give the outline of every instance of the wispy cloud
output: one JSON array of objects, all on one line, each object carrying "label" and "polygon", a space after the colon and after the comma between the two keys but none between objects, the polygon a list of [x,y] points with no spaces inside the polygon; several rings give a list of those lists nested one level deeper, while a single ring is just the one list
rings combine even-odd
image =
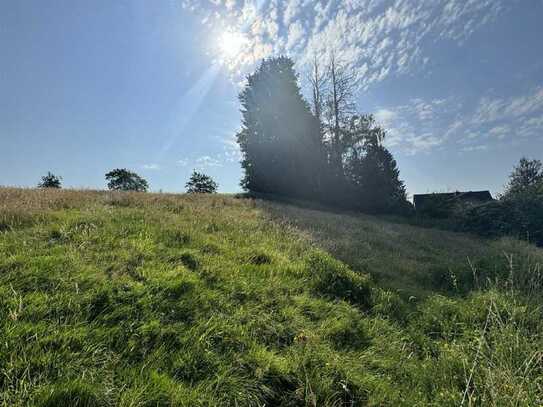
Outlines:
[{"label": "wispy cloud", "polygon": [[374,115],[379,124],[387,128],[393,125],[394,122],[397,117],[397,113],[391,110],[382,108],[382,109],[377,110]]},{"label": "wispy cloud", "polygon": [[376,121],[387,130],[386,144],[406,154],[411,155],[432,150],[441,146],[449,139],[451,133],[448,129],[458,127],[458,123],[449,124],[462,105],[453,97],[446,99],[435,99],[427,101],[420,99],[411,99],[408,104],[378,109],[375,114]]},{"label": "wispy cloud", "polygon": [[[361,89],[366,89],[390,77],[417,73],[431,66],[431,48],[437,41],[446,40],[462,45],[477,31],[517,4],[518,0],[318,0],[183,0],[184,7],[202,15],[203,24],[218,35],[226,29],[241,32],[248,40],[240,54],[227,63],[242,76],[262,58],[272,55],[285,54],[293,57],[301,67],[315,58],[325,59],[331,50],[358,75]],[[388,131],[387,144],[407,154],[414,154],[442,148],[446,143],[457,143],[459,149],[467,151],[480,151],[493,142],[504,142],[514,136],[529,137],[543,130],[543,88],[538,88],[526,94],[515,97],[484,97],[474,106],[468,106],[455,97],[425,99],[415,98],[402,105],[381,107],[376,113],[376,118]],[[225,162],[239,160],[239,148],[233,143],[226,146],[221,159]]]},{"label": "wispy cloud", "polygon": [[223,165],[222,161],[220,159],[207,155],[203,155],[205,156],[198,157],[195,161],[195,166],[200,169],[205,169],[213,167],[222,167]]},{"label": "wispy cloud", "polygon": [[474,134],[478,137],[471,137],[474,143],[482,139],[513,141],[518,138],[543,137],[543,87],[536,87],[521,95],[505,97],[496,97],[485,96],[478,102],[473,115],[466,114],[463,124],[457,133],[461,141],[466,142],[466,136],[459,133]]},{"label": "wispy cloud", "polygon": [[429,60],[424,51],[425,44],[445,38],[461,43],[471,36],[477,29],[493,20],[516,0],[356,0],[236,0],[183,0],[183,6],[203,16],[202,21],[213,31],[233,29],[243,33],[249,40],[244,50],[231,61],[239,72],[249,68],[261,58],[275,54],[285,54],[293,56],[301,65],[313,59],[314,55],[323,57],[331,49],[335,50],[345,62],[360,73],[362,87],[367,87],[392,75],[406,73],[424,66]]},{"label": "wispy cloud", "polygon": [[388,129],[388,145],[410,154],[431,150],[448,142],[459,144],[462,151],[481,151],[493,143],[510,142],[521,137],[543,137],[543,87],[537,87],[522,95],[503,97],[483,96],[472,109],[456,98],[438,99],[427,101],[420,99],[412,99],[409,104],[378,109],[375,115],[378,122]]},{"label": "wispy cloud", "polygon": [[222,139],[224,146],[224,150],[223,154],[226,162],[236,163],[241,161],[242,155],[239,145],[237,142],[236,137],[234,133],[229,137]]},{"label": "wispy cloud", "polygon": [[145,170],[159,170],[160,168],[160,166],[158,164],[154,163],[150,163],[148,164],[143,164],[142,167]]},{"label": "wispy cloud", "polygon": [[543,114],[543,87],[539,87],[524,95],[508,98],[494,97],[484,97],[479,103],[476,111],[472,120],[473,124],[487,124],[499,121],[504,119],[525,118],[530,115],[536,113]]},{"label": "wispy cloud", "polygon": [[488,150],[488,145],[474,145],[472,146],[467,146],[462,148],[462,151],[467,152],[471,152],[484,151]]}]

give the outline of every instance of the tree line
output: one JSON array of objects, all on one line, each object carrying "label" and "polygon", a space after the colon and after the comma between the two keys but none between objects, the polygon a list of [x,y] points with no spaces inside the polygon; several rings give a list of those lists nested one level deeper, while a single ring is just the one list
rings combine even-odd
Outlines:
[{"label": "tree line", "polygon": [[[124,168],[122,169],[114,169],[105,174],[105,178],[107,182],[108,190],[142,192],[147,192],[149,188],[148,181],[136,173]],[[185,186],[187,193],[216,193],[218,189],[218,184],[209,176],[194,170]],[[50,172],[42,177],[38,185],[39,188],[47,188],[60,189],[62,186],[62,177],[56,175]]]},{"label": "tree line", "polygon": [[[255,72],[247,77],[247,82],[239,95],[242,117],[241,129],[236,136],[242,155],[241,165],[244,173],[240,185],[248,192],[316,201],[333,206],[366,212],[408,214],[413,212],[413,207],[407,200],[406,188],[393,155],[384,145],[386,133],[371,114],[360,113],[353,98],[357,84],[356,76],[332,54],[328,63],[323,67],[315,58],[308,76],[310,102],[304,98],[292,60],[286,57],[276,57],[263,60]],[[462,207],[450,217],[455,228],[485,235],[516,235],[543,245],[543,164],[538,160],[523,159],[513,171],[504,193],[495,201],[480,205]],[[148,182],[135,173],[126,169],[115,169],[105,175],[110,190],[148,191]],[[186,185],[187,192],[212,193],[217,191],[218,185],[211,177],[194,171]],[[61,187],[61,178],[49,172],[38,186],[57,188]]]},{"label": "tree line", "polygon": [[[240,185],[249,192],[275,195],[312,200],[339,207],[375,213],[413,214],[413,207],[407,200],[405,184],[400,178],[397,164],[389,150],[383,144],[387,134],[371,114],[360,113],[353,98],[358,83],[355,75],[332,54],[328,63],[323,67],[316,58],[313,62],[308,79],[310,102],[304,98],[292,60],[286,57],[264,59],[255,72],[247,77],[247,81],[239,96],[242,116],[242,127],[236,136],[242,153],[242,167],[245,173]],[[491,236],[514,235],[543,245],[543,164],[538,160],[530,160],[523,158],[513,171],[504,193],[496,200],[485,204],[458,208],[450,219],[455,229]]]},{"label": "tree line", "polygon": [[309,79],[312,98],[310,103],[303,97],[293,60],[287,57],[265,59],[254,73],[247,77],[247,82],[239,96],[242,109],[242,128],[236,137],[242,153],[242,167],[245,173],[240,185],[248,192],[270,194],[318,201],[330,205],[376,213],[404,213],[412,207],[407,200],[405,184],[399,177],[399,169],[391,153],[383,144],[386,134],[385,130],[377,124],[373,115],[359,112],[354,101],[354,94],[357,84],[355,75],[332,54],[329,63],[323,68],[315,58]]},{"label": "tree line", "polygon": [[454,221],[464,230],[487,236],[493,236],[512,235],[539,245],[543,247],[543,164],[540,160],[523,158],[514,168],[510,175],[504,191],[495,201],[461,210],[454,217]]}]

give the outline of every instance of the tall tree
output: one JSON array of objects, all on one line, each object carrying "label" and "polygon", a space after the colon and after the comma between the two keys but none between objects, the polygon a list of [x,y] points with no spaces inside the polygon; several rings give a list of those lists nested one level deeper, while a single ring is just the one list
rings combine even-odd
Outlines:
[{"label": "tall tree", "polygon": [[334,170],[340,176],[343,172],[343,164],[342,160],[343,152],[343,144],[342,137],[344,133],[343,130],[348,123],[355,110],[354,96],[354,91],[356,87],[356,76],[348,67],[337,58],[335,52],[331,52],[330,59],[327,76],[328,74],[329,89],[326,102],[326,112],[325,117],[330,138],[330,162]]},{"label": "tall tree", "polygon": [[311,65],[308,77],[311,88],[312,104],[312,110],[315,117],[321,125],[323,121],[323,111],[325,107],[325,101],[327,90],[328,78],[324,69],[322,68],[317,56],[315,56]]},{"label": "tall tree", "polygon": [[245,173],[241,186],[250,191],[316,199],[330,204],[376,212],[386,212],[395,211],[407,205],[405,187],[399,176],[397,165],[392,155],[382,144],[385,136],[384,130],[375,124],[374,118],[370,115],[356,115],[353,96],[356,83],[354,75],[332,55],[327,75],[322,75],[317,59],[313,63],[310,79],[313,106],[313,113],[301,94],[291,59],[283,57],[264,60],[256,72],[247,78],[247,84],[240,94],[242,109],[242,130],[236,135],[243,155],[242,164]]},{"label": "tall tree", "polygon": [[345,161],[345,171],[351,190],[350,199],[353,201],[349,205],[365,211],[376,212],[400,212],[408,207],[405,185],[400,179],[397,164],[389,150],[384,146],[385,132],[381,127],[377,125],[372,115],[352,116],[348,130],[344,139],[346,152]]},{"label": "tall tree", "polygon": [[243,155],[242,164],[245,174],[241,185],[249,191],[308,197],[315,195],[318,188],[316,177],[321,161],[319,133],[319,123],[312,114],[308,105],[302,97],[292,60],[285,57],[265,59],[255,73],[248,76],[246,85],[239,96],[242,107],[242,130],[236,135]]}]

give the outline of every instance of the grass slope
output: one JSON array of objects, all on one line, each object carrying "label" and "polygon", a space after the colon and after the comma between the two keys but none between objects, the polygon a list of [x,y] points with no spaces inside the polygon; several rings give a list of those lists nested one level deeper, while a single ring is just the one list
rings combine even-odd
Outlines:
[{"label": "grass slope", "polygon": [[0,189],[0,406],[38,405],[43,406],[293,406],[538,405],[543,403],[542,333],[539,268],[543,258],[542,251],[512,240],[484,241],[466,236],[392,223],[379,218],[333,214],[290,206],[229,197]]},{"label": "grass slope", "polygon": [[436,292],[447,293],[465,293],[488,279],[504,279],[511,270],[511,262],[523,276],[531,274],[530,267],[542,263],[542,251],[517,240],[510,239],[490,240],[465,234],[409,225],[402,219],[397,220],[359,214],[339,213],[307,209],[298,206],[261,201],[259,205],[273,220],[297,229],[303,233],[307,239],[347,264],[355,271],[370,274],[379,285],[396,290],[405,297],[413,295],[423,297]]}]

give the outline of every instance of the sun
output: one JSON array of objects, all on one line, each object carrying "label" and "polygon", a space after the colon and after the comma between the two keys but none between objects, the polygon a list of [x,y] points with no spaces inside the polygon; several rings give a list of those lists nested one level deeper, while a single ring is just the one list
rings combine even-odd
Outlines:
[{"label": "sun", "polygon": [[236,57],[242,52],[244,47],[248,42],[247,38],[240,32],[237,32],[232,30],[228,30],[223,32],[219,39],[219,48],[222,56],[226,59],[231,59]]}]

